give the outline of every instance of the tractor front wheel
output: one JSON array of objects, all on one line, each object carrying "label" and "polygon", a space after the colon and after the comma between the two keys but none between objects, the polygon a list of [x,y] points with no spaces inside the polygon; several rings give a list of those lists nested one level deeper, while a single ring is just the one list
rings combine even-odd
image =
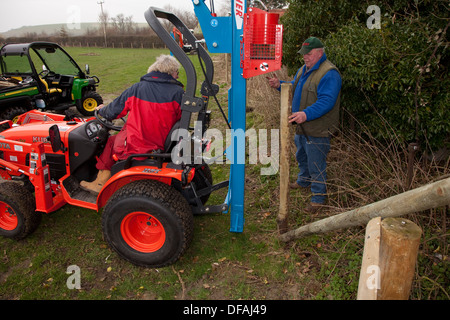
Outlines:
[{"label": "tractor front wheel", "polygon": [[35,201],[31,192],[27,189],[17,183],[8,181],[0,184],[0,236],[17,240],[19,240],[24,238],[36,230],[40,223],[42,217],[41,213],[35,211]]},{"label": "tractor front wheel", "polygon": [[193,215],[187,202],[181,194],[171,187],[160,182],[148,180],[141,180],[129,184],[118,190],[108,202],[104,210],[102,218],[102,228],[106,240],[113,249],[123,258],[137,265],[147,267],[162,267],[173,263],[178,260],[190,244],[193,233]]},{"label": "tractor front wheel", "polygon": [[94,115],[95,108],[101,104],[103,104],[103,100],[101,96],[97,92],[93,91],[86,91],[83,95],[82,100],[81,98],[81,103],[77,104],[77,108],[80,113],[85,116],[90,116]]}]

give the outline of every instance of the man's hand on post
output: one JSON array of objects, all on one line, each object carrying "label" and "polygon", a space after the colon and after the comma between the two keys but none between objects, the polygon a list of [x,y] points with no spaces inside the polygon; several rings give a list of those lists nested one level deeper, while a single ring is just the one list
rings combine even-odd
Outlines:
[{"label": "man's hand on post", "polygon": [[305,112],[301,111],[300,112],[296,112],[290,115],[289,117],[289,121],[290,123],[294,122],[299,124],[302,123],[306,122],[307,118]]},{"label": "man's hand on post", "polygon": [[272,77],[266,77],[267,80],[268,78],[269,85],[274,88],[277,89],[280,87],[280,81],[277,77],[274,73]]}]

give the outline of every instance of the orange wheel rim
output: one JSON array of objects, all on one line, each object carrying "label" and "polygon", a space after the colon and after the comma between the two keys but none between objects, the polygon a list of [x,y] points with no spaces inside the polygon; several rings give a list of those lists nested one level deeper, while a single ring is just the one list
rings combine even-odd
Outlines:
[{"label": "orange wheel rim", "polygon": [[13,230],[17,227],[18,223],[18,219],[16,214],[12,208],[8,205],[6,203],[0,202],[0,229],[8,230],[9,231]]},{"label": "orange wheel rim", "polygon": [[132,212],[125,216],[121,224],[121,233],[124,240],[130,247],[140,252],[149,253],[159,250],[165,243],[166,236],[164,228],[160,221],[150,214],[143,212]]}]

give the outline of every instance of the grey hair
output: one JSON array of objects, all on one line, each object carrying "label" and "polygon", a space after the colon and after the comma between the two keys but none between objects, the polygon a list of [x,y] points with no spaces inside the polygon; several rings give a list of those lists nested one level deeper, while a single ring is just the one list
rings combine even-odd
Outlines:
[{"label": "grey hair", "polygon": [[323,48],[315,48],[318,50],[322,52],[323,53],[325,53],[325,47],[321,47]]},{"label": "grey hair", "polygon": [[149,67],[147,72],[149,73],[154,71],[171,74],[174,72],[178,71],[181,65],[180,64],[173,56],[167,55],[159,55],[161,56],[157,57],[155,62]]}]

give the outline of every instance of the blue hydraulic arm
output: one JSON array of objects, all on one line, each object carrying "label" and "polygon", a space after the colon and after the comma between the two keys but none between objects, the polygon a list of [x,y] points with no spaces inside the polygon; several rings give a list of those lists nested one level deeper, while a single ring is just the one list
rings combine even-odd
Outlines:
[{"label": "blue hydraulic arm", "polygon": [[227,155],[231,162],[230,173],[230,181],[227,199],[230,216],[230,232],[243,232],[244,222],[244,194],[245,172],[245,139],[246,117],[246,79],[243,78],[243,70],[241,64],[242,42],[243,35],[244,15],[246,11],[246,0],[232,0],[232,13],[230,17],[218,17],[213,14],[206,5],[204,0],[192,0],[195,13],[199,21],[208,49],[212,53],[231,53],[231,86],[228,93],[228,111],[229,121],[231,125],[231,146],[228,148]]}]

